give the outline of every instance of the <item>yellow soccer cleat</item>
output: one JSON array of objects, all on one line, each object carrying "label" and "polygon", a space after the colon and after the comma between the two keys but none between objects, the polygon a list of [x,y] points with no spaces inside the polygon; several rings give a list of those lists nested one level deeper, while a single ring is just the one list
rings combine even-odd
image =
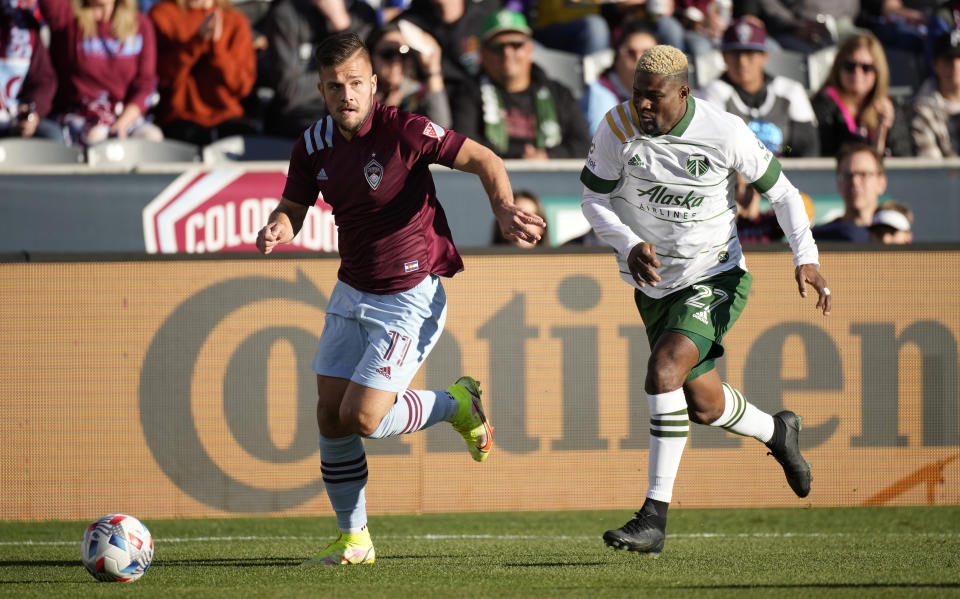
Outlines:
[{"label": "yellow soccer cleat", "polygon": [[478,462],[482,462],[487,458],[492,447],[493,435],[493,428],[487,421],[481,401],[480,383],[471,377],[465,376],[458,379],[454,384],[446,389],[457,400],[459,407],[456,415],[452,422],[453,427],[463,438],[473,459]]},{"label": "yellow soccer cleat", "polygon": [[364,529],[361,533],[341,533],[339,537],[331,543],[315,558],[304,561],[300,566],[329,566],[350,565],[371,564],[375,562],[375,552],[368,529]]}]

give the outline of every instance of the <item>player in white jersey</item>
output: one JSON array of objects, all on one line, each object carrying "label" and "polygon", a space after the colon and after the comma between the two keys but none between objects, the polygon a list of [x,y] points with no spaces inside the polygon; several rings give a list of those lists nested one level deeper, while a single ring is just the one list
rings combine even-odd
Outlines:
[{"label": "player in white jersey", "polygon": [[611,547],[658,555],[664,546],[667,508],[691,421],[718,427],[762,441],[782,466],[792,490],[802,498],[810,492],[811,470],[799,451],[800,417],[786,410],[772,416],[759,410],[719,377],[713,361],[723,354],[722,339],[744,308],[751,281],[736,233],[734,187],[738,172],[769,200],[793,250],[797,285],[803,298],[808,284],[818,292],[817,309],[830,314],[831,294],[818,270],[818,254],[798,190],[782,175],[780,163],[740,119],[690,95],[685,54],[672,46],[658,45],[644,53],[637,64],[632,99],[612,109],[597,130],[581,176],[584,187],[582,209],[597,234],[615,249],[622,277],[635,287],[635,299],[652,347],[645,384],[651,416],[648,490],[644,504],[629,523],[602,536]]}]

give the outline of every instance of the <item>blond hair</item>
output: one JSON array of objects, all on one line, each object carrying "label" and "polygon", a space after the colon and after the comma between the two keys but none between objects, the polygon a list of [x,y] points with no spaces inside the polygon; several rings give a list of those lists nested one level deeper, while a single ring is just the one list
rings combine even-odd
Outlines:
[{"label": "blond hair", "polygon": [[[139,26],[137,0],[116,0],[110,19],[110,33],[120,41],[125,41],[137,33]],[[93,13],[93,9],[88,6],[86,0],[71,0],[75,17],[78,22],[84,39],[98,37],[98,25]]]},{"label": "blond hair", "polygon": [[872,33],[867,32],[850,36],[839,47],[834,61],[823,88],[830,86],[840,91],[844,90],[840,81],[840,71],[844,64],[857,49],[864,48],[868,51],[873,59],[876,74],[875,83],[873,87],[861,104],[857,119],[871,131],[876,128],[879,121],[879,117],[875,105],[876,101],[887,97],[890,79],[889,67],[886,58],[885,52],[881,43]]},{"label": "blond hair", "polygon": [[636,72],[641,72],[649,74],[668,76],[686,73],[688,66],[686,55],[679,49],[669,45],[659,44],[645,51],[636,64]]}]

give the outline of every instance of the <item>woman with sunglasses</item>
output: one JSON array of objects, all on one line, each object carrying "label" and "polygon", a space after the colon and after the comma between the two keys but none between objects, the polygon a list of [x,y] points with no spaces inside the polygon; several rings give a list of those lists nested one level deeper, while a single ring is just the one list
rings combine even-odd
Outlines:
[{"label": "woman with sunglasses", "polygon": [[631,97],[635,66],[639,58],[645,51],[658,43],[655,32],[646,21],[635,21],[625,27],[613,47],[615,54],[613,64],[608,68],[592,83],[586,89],[581,99],[581,107],[587,119],[591,134],[595,132],[608,111]]},{"label": "woman with sunglasses", "polygon": [[[452,115],[442,70],[442,51],[436,40],[423,30],[409,23],[405,23],[406,37],[397,22],[378,26],[367,39],[367,46],[370,50],[373,73],[377,76],[377,90],[374,99],[386,106],[395,106],[408,111],[426,116],[435,123],[445,128],[452,127]],[[417,39],[406,39],[414,35]]]},{"label": "woman with sunglasses", "polygon": [[822,156],[834,156],[843,144],[849,142],[861,142],[875,147],[881,155],[906,156],[914,155],[908,121],[901,108],[888,95],[890,75],[883,48],[875,36],[869,33],[851,35],[840,46],[825,84],[813,98],[812,103],[818,122],[821,151]]}]

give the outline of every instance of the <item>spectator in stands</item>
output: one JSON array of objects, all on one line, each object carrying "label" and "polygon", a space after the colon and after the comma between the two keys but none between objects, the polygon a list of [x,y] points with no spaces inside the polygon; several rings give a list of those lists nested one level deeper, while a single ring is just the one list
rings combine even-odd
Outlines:
[{"label": "spectator in stands", "polygon": [[[524,189],[514,191],[514,205],[521,209],[529,214],[534,214],[546,220],[539,197],[534,192]],[[526,241],[513,238],[507,238],[503,235],[498,223],[494,222],[491,243],[494,245],[510,245],[518,248],[529,249],[536,247],[536,244],[530,243]],[[546,230],[542,227],[533,227],[540,236]]]},{"label": "spectator in stands", "polygon": [[600,3],[578,3],[565,0],[506,0],[502,8],[522,13],[531,25],[534,40],[545,47],[581,55],[586,55],[606,49],[610,46],[610,32],[606,21],[600,14]]},{"label": "spectator in stands", "polygon": [[[427,116],[435,123],[445,128],[452,127],[452,115],[441,69],[442,51],[434,38],[421,30],[416,31],[417,42],[423,51],[413,49],[396,23],[389,23],[376,29],[367,41],[367,46],[370,50],[373,72],[377,77],[377,87],[375,99],[382,104],[399,108]],[[408,27],[417,27],[411,23]]]},{"label": "spectator in stands", "polygon": [[759,0],[759,16],[765,23],[771,35],[783,50],[797,51],[806,54],[812,53],[827,45],[834,45],[842,38],[856,31],[854,22],[860,11],[860,0]]},{"label": "spectator in stands", "polygon": [[916,145],[918,157],[952,157],[960,155],[960,29],[951,32],[940,35],[935,42],[933,64],[935,76],[928,79],[922,84],[913,101],[913,113],[911,124],[913,139]]},{"label": "spectator in stands", "polygon": [[[609,2],[602,5],[602,13],[610,27],[612,38],[618,39],[624,28],[637,21],[642,21],[651,25],[655,30],[658,41],[681,49],[692,57],[713,50],[713,42],[694,31],[686,28],[677,15],[686,13],[685,9],[688,4],[695,5],[702,3],[695,1],[678,0],[684,10],[679,10],[677,0],[623,0],[618,2]],[[717,5],[725,3],[726,0],[715,0]]]},{"label": "spectator in stands", "polygon": [[909,244],[913,242],[912,227],[914,220],[913,212],[907,205],[889,199],[878,206],[873,218],[872,224],[868,227],[870,240],[884,244],[901,245]]},{"label": "spectator in stands", "polygon": [[637,21],[623,29],[614,49],[614,63],[600,75],[597,80],[590,84],[581,98],[581,108],[588,122],[589,129],[592,135],[601,121],[611,108],[631,98],[635,68],[638,59],[645,51],[658,43],[653,30],[647,22]]},{"label": "spectator in stands", "polygon": [[939,0],[870,0],[861,0],[861,10],[857,23],[874,33],[885,48],[893,48],[921,54],[924,52],[924,41],[928,33],[928,25],[935,5],[944,3]]},{"label": "spectator in stands", "polygon": [[50,28],[50,51],[59,81],[53,110],[64,127],[65,141],[70,144],[93,145],[110,137],[133,137],[159,141],[164,138],[161,130],[145,118],[157,86],[155,32],[149,18],[138,11],[136,0],[39,0],[40,9]]},{"label": "spectator in stands", "polygon": [[432,35],[441,47],[443,57],[442,69],[448,96],[452,99],[458,96],[462,86],[471,87],[473,80],[480,74],[480,49],[483,24],[488,17],[500,8],[500,0],[413,0],[409,9],[401,15],[400,20],[411,22]]},{"label": "spectator in stands", "polygon": [[851,143],[843,146],[838,154],[836,172],[838,189],[843,199],[845,211],[842,216],[830,222],[812,228],[813,237],[819,241],[847,241],[862,242],[869,241],[868,227],[872,224],[879,198],[886,190],[887,182],[883,165],[883,157],[874,146],[861,143]]},{"label": "spectator in stands", "polygon": [[889,72],[883,48],[873,34],[863,33],[850,36],[841,44],[825,84],[811,101],[818,120],[821,154],[832,157],[845,142],[856,141],[870,143],[881,153],[896,156],[909,156],[913,154],[913,146],[908,120],[902,109],[888,96]]},{"label": "spectator in stands", "polygon": [[262,25],[268,41],[265,60],[268,69],[266,82],[275,92],[271,104],[265,112],[265,132],[272,135],[291,138],[297,137],[311,124],[327,113],[319,87],[315,54],[318,44],[331,33],[350,30],[365,38],[377,24],[376,10],[361,0],[276,0]]},{"label": "spectator in stands", "polygon": [[462,90],[453,104],[455,129],[494,150],[500,157],[518,159],[582,158],[589,148],[590,140],[587,124],[571,91],[562,84],[550,79],[532,60],[533,46],[530,29],[522,14],[502,9],[485,21],[483,32],[482,62],[483,72],[479,82],[479,90]]},{"label": "spectator in stands", "polygon": [[678,17],[685,29],[685,43],[690,54],[694,55],[706,52],[716,48],[721,42],[723,34],[730,24],[733,5],[732,0],[678,0]]},{"label": "spectator in stands", "polygon": [[222,137],[257,133],[257,125],[244,118],[243,99],[249,94],[256,78],[256,68],[250,24],[246,16],[233,8],[230,0],[164,0],[154,5],[150,13],[157,32],[158,69],[160,101],[156,109],[157,119],[167,137],[203,146]]},{"label": "spectator in stands", "polygon": [[815,116],[805,89],[801,83],[782,76],[772,76],[764,72],[768,57],[766,32],[763,23],[754,17],[744,17],[733,22],[724,33],[721,48],[727,69],[723,75],[707,84],[698,94],[702,98],[722,106],[725,110],[742,118],[771,152],[780,157],[811,157],[820,155],[819,139]]},{"label": "spectator in stands", "polygon": [[[775,210],[771,207],[765,210],[761,209],[761,198],[759,193],[740,176],[734,196],[737,206],[736,226],[739,239],[741,244],[749,244],[779,242],[783,240],[784,234],[776,216]],[[808,218],[812,223],[815,212],[813,200],[807,193],[800,192]]]},{"label": "spectator in stands", "polygon": [[58,126],[45,118],[50,111],[58,82],[47,49],[41,41],[38,10],[13,6],[7,2],[0,4],[0,88],[4,93],[0,94],[0,137],[35,137],[61,140],[62,136]]}]

